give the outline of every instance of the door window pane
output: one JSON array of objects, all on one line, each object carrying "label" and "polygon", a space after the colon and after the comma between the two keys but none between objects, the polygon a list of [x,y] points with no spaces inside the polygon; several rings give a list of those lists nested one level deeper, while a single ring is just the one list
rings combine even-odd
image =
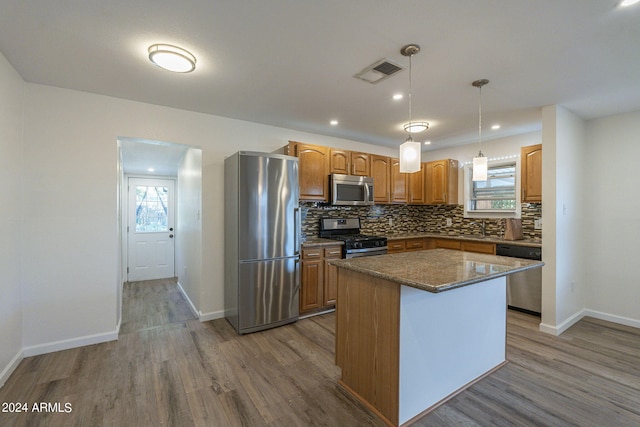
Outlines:
[{"label": "door window pane", "polygon": [[136,188],[136,232],[161,232],[168,231],[168,188],[161,186],[144,186],[138,185]]}]

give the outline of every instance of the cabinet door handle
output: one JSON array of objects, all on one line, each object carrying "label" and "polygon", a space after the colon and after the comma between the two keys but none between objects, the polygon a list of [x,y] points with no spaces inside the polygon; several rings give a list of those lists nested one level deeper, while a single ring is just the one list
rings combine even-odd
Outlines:
[{"label": "cabinet door handle", "polygon": [[318,253],[306,253],[304,257],[307,258],[314,257],[318,257],[321,255]]},{"label": "cabinet door handle", "polygon": [[334,255],[341,254],[341,251],[330,251],[329,253],[330,255]]}]

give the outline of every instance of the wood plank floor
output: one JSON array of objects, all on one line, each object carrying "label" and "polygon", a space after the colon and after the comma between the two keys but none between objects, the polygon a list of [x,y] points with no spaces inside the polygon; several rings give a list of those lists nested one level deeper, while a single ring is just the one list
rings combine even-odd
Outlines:
[{"label": "wood plank floor", "polygon": [[[133,283],[125,286],[121,333],[118,341],[79,348],[24,359],[0,392],[0,402],[49,403],[71,404],[71,413],[0,413],[0,426],[313,426],[383,426],[381,422],[337,385],[339,371],[334,364],[334,315],[330,314],[304,319],[291,325],[239,337],[224,319],[201,323],[194,318],[172,280]],[[508,365],[468,389],[414,424],[420,426],[640,426],[640,330],[592,319],[584,319],[558,338],[537,332],[538,318],[510,311],[508,318]]]}]

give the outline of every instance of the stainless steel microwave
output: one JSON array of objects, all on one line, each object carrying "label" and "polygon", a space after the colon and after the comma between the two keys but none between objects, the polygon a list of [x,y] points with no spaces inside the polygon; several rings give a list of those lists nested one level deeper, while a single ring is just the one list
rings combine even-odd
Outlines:
[{"label": "stainless steel microwave", "polygon": [[331,174],[330,179],[331,197],[333,205],[360,206],[374,205],[373,195],[373,178],[369,177],[338,174]]}]

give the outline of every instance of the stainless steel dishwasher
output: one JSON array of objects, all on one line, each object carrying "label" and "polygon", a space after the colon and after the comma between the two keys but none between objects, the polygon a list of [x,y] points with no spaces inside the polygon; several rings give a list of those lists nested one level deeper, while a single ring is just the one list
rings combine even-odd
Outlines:
[{"label": "stainless steel dishwasher", "polygon": [[[533,314],[540,315],[541,311],[542,268],[536,268],[507,276],[507,303],[509,308]],[[505,244],[496,244],[496,255],[512,257],[535,260],[541,260],[541,248],[525,246]]]}]

